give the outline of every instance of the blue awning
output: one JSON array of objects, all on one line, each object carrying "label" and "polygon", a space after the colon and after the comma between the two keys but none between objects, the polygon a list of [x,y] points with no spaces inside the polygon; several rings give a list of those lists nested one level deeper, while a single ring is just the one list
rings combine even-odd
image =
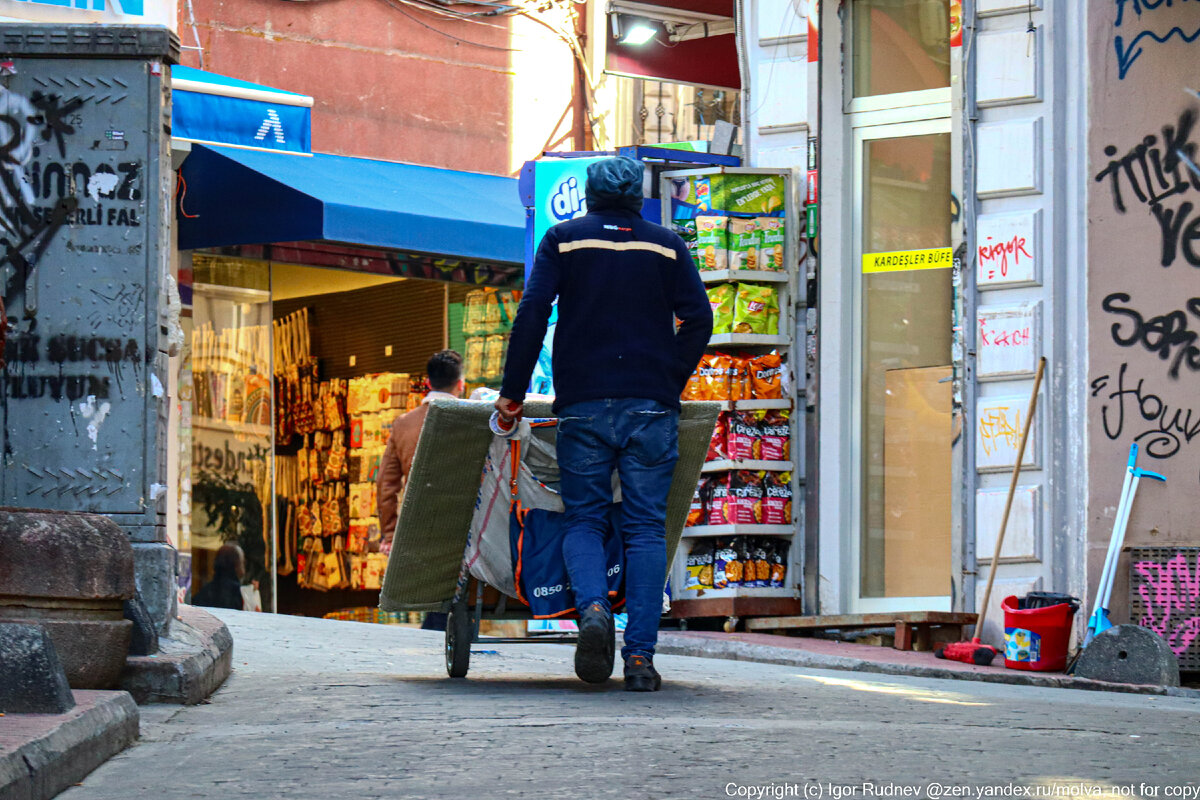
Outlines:
[{"label": "blue awning", "polygon": [[175,66],[170,73],[173,92],[172,113],[172,134],[174,139],[196,143],[215,144],[307,154],[311,151],[311,97],[189,67]]},{"label": "blue awning", "polygon": [[181,167],[182,182],[177,210],[180,249],[319,240],[489,262],[519,264],[524,261],[525,213],[519,198],[516,179],[406,164],[317,153],[310,157],[231,148],[196,145]]}]

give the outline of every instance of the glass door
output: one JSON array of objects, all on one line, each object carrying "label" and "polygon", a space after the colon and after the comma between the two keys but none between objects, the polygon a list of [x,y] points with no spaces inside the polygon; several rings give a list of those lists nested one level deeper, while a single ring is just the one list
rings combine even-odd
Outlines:
[{"label": "glass door", "polygon": [[856,456],[857,530],[851,553],[856,611],[949,610],[951,570],[951,376],[952,372],[951,143],[949,119],[920,121],[855,128],[855,279],[857,304],[855,390],[858,439]]}]

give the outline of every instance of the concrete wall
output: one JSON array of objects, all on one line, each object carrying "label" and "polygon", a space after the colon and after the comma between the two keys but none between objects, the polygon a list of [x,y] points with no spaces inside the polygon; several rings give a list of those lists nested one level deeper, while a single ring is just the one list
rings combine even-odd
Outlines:
[{"label": "concrete wall", "polygon": [[[193,0],[195,27],[189,21],[187,3],[180,10],[180,30],[185,48],[202,46],[204,69],[313,96],[313,150],[497,174],[514,174],[524,160],[536,157],[543,148],[578,149],[572,135],[576,122],[572,101],[575,79],[572,52],[556,31],[573,31],[570,16],[555,7],[537,14],[541,22],[525,16],[496,16],[474,22],[448,19],[404,5],[368,0],[348,0],[336,3],[292,3],[275,0]],[[201,67],[198,51],[184,49],[183,64]]]}]

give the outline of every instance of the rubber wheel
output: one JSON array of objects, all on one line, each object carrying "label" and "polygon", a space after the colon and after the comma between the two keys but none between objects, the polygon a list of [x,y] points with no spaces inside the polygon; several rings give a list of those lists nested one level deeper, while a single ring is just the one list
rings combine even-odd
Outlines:
[{"label": "rubber wheel", "polygon": [[467,675],[469,668],[470,651],[473,635],[473,627],[468,607],[464,604],[452,606],[447,619],[445,637],[445,659],[447,672],[450,678],[463,678]]},{"label": "rubber wheel", "polygon": [[736,632],[739,620],[736,618],[729,618],[724,622],[723,627],[724,632],[729,633]]}]

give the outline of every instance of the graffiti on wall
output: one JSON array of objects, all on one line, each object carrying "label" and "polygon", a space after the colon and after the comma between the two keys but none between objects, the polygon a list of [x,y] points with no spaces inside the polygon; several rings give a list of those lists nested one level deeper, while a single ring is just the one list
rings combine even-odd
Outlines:
[{"label": "graffiti on wall", "polygon": [[53,244],[63,245],[52,252],[70,268],[96,267],[98,258],[141,256],[144,244],[140,235],[120,244],[93,242],[86,232],[97,227],[132,229],[142,228],[143,162],[118,158],[125,144],[123,131],[109,130],[104,141],[78,142],[85,119],[85,99],[36,90],[26,95],[0,87],[0,288],[14,328],[5,344],[7,367],[3,382],[4,396],[13,400],[44,398],[73,401],[93,397],[101,401],[122,394],[127,376],[139,377],[148,355],[139,343],[137,326],[144,313],[146,286],[136,282],[119,282],[107,288],[89,288],[85,316],[77,327],[59,321],[39,324],[39,285],[46,286],[47,278],[40,279]]},{"label": "graffiti on wall", "polygon": [[[1169,25],[1164,14],[1154,12],[1169,10],[1174,4],[1169,0],[1114,0],[1116,14],[1114,28],[1121,32],[1113,37],[1113,45],[1117,62],[1119,80],[1125,80],[1134,64],[1147,50],[1175,42],[1190,44],[1200,39],[1200,25]],[[1178,0],[1180,5],[1189,4],[1187,0]]]},{"label": "graffiti on wall", "polygon": [[1134,559],[1132,576],[1135,594],[1141,613],[1138,624],[1155,631],[1166,641],[1177,657],[1184,657],[1200,637],[1200,553],[1194,548],[1182,548],[1163,558],[1138,558]]}]

